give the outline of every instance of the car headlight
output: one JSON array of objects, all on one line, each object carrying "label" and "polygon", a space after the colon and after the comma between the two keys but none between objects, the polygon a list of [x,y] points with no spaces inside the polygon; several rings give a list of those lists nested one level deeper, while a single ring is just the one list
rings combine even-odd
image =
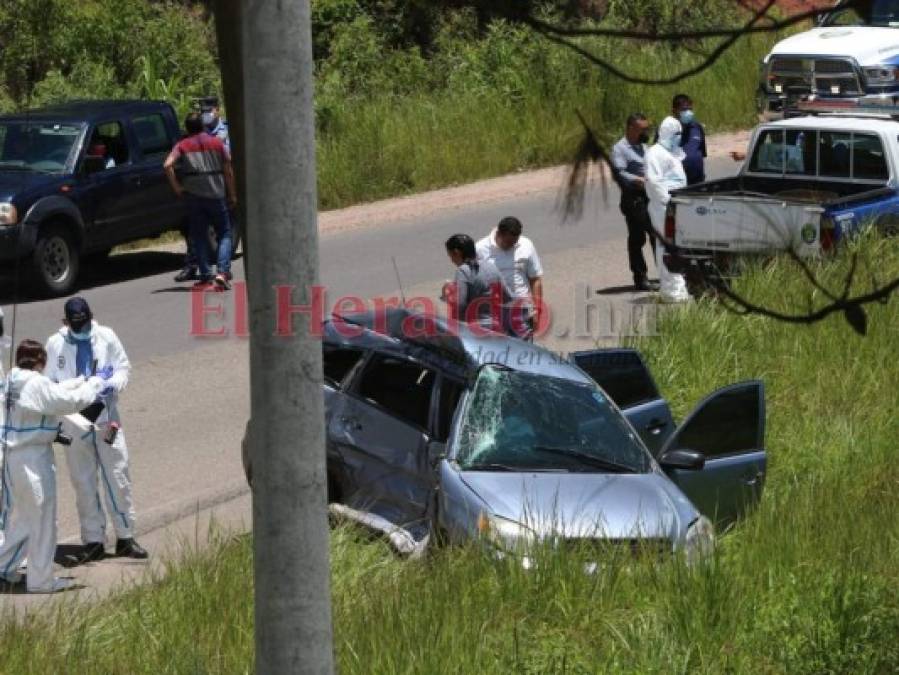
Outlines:
[{"label": "car headlight", "polygon": [[684,551],[687,563],[693,565],[709,557],[714,550],[715,542],[715,538],[714,527],[710,520],[704,516],[699,516],[688,528],[685,538]]},{"label": "car headlight", "polygon": [[12,203],[6,202],[0,202],[0,225],[15,225],[17,222],[17,209]]},{"label": "car headlight", "polygon": [[885,64],[876,66],[863,68],[868,84],[875,85],[887,85],[895,83],[899,78],[899,68],[890,64]]},{"label": "car headlight", "polygon": [[518,553],[537,540],[536,532],[519,522],[494,515],[489,515],[482,512],[478,518],[477,527],[479,534],[495,546],[505,551]]}]

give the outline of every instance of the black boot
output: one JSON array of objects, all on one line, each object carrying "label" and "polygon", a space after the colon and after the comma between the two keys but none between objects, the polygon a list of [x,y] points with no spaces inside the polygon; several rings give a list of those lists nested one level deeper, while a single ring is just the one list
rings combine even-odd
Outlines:
[{"label": "black boot", "polygon": [[124,539],[118,539],[116,545],[116,556],[123,557],[127,557],[135,559],[147,559],[149,555],[147,551],[140,546],[133,538],[128,538]]}]

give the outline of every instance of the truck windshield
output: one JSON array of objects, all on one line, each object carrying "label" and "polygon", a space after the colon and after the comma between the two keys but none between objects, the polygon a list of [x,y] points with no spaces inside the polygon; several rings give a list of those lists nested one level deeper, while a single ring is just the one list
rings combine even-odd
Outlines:
[{"label": "truck windshield", "polygon": [[11,122],[0,122],[0,171],[13,171],[60,172],[65,170],[66,166],[82,128],[77,125],[15,121]]},{"label": "truck windshield", "polygon": [[461,424],[457,460],[463,470],[489,470],[493,467],[502,467],[506,470],[587,472],[646,473],[651,467],[650,457],[628,424],[597,387],[558,378],[485,366],[480,372]]},{"label": "truck windshield", "polygon": [[858,26],[867,25],[879,27],[899,27],[899,0],[874,0],[870,4],[871,9],[869,21],[854,8],[837,9],[826,15],[822,21],[821,25],[826,27],[833,26]]}]

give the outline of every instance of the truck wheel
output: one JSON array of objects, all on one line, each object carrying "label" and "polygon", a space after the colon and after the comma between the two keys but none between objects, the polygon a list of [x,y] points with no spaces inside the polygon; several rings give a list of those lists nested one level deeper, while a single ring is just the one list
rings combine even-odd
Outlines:
[{"label": "truck wheel", "polygon": [[40,231],[32,257],[33,271],[37,283],[41,291],[53,296],[66,295],[74,289],[80,267],[80,255],[72,233],[66,227],[59,225],[49,225]]},{"label": "truck wheel", "polygon": [[880,235],[884,237],[895,237],[899,236],[899,220],[893,218],[879,221],[877,228]]}]

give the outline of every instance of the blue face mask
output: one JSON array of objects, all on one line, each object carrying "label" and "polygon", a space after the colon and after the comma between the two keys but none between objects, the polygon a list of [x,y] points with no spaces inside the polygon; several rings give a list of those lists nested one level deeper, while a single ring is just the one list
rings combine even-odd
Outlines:
[{"label": "blue face mask", "polygon": [[695,118],[694,112],[690,109],[686,109],[679,112],[679,120],[683,125],[687,125],[693,122]]},{"label": "blue face mask", "polygon": [[73,331],[70,327],[69,332],[71,337],[75,340],[82,341],[86,341],[90,339],[91,332],[89,326],[85,330],[81,331]]}]

